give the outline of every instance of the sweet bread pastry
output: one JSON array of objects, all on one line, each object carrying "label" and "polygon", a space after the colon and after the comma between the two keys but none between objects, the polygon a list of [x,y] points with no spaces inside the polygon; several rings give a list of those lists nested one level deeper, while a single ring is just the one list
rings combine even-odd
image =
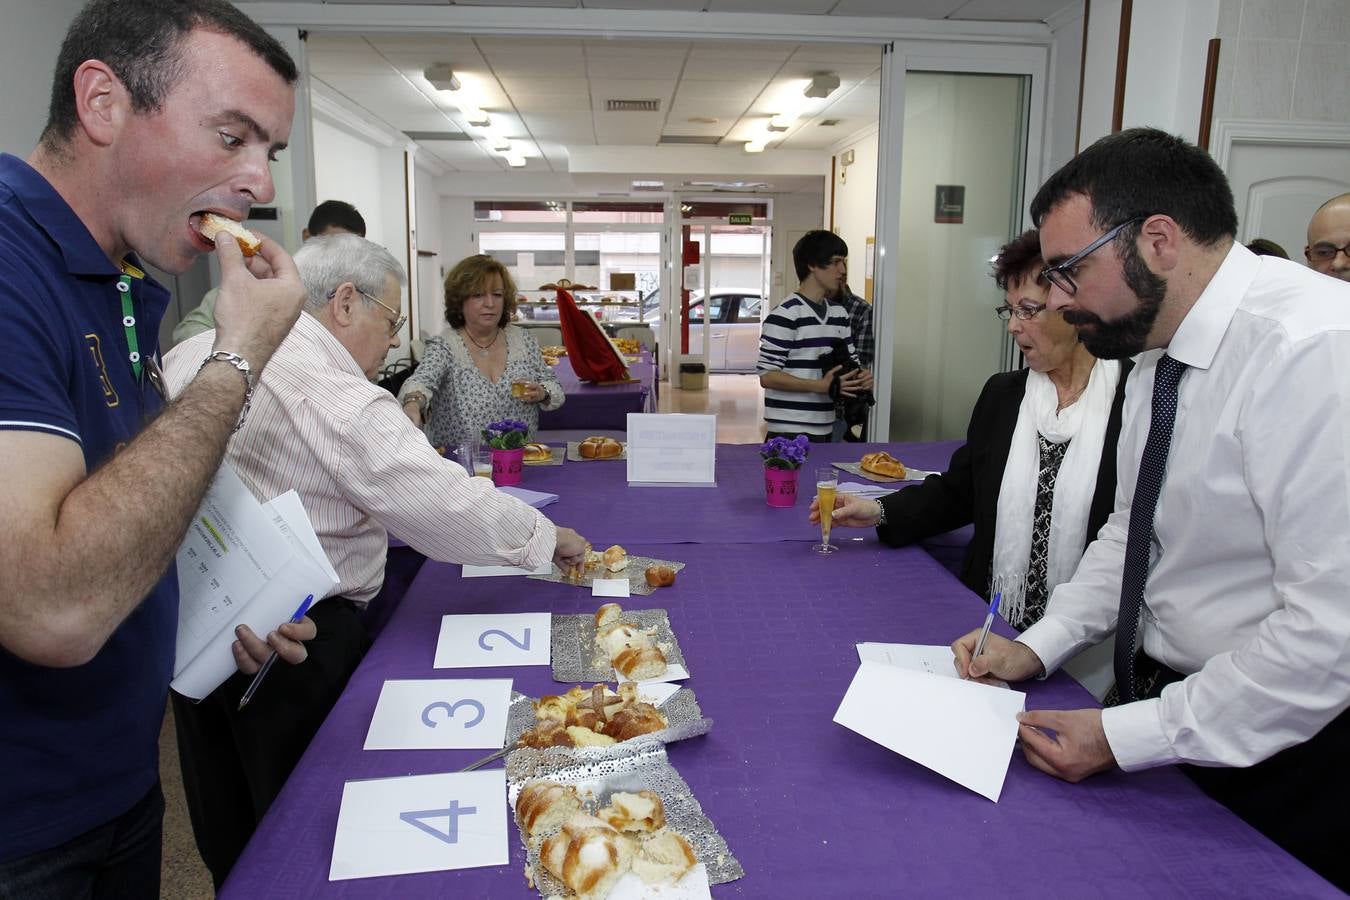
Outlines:
[{"label": "sweet bread pastry", "polygon": [[584,900],[597,900],[606,896],[620,878],[630,870],[635,853],[632,841],[598,818],[582,813],[576,813],[564,824],[561,830],[544,841],[539,852],[543,867]]},{"label": "sweet bread pastry", "polygon": [[602,555],[602,560],[605,567],[609,572],[619,572],[626,568],[628,563],[628,558],[626,550],[619,545],[614,545],[604,551]]},{"label": "sweet bread pastry", "polygon": [[645,840],[632,863],[631,870],[649,884],[677,882],[697,864],[697,858],[687,841],[679,834],[667,828]]},{"label": "sweet bread pastry", "polygon": [[863,455],[861,462],[861,468],[865,471],[885,476],[904,479],[906,475],[906,468],[900,461],[882,450]]},{"label": "sweet bread pastry", "polygon": [[665,716],[649,703],[638,703],[633,705],[627,705],[614,712],[603,725],[604,733],[619,742],[626,741],[639,736],[659,731],[667,727],[669,723]]},{"label": "sweet bread pastry", "polygon": [[675,582],[676,574],[675,570],[669,566],[657,565],[648,567],[645,571],[645,579],[648,585],[654,587],[662,587],[671,585]]},{"label": "sweet bread pastry", "polygon": [[203,213],[198,225],[198,232],[208,241],[215,242],[218,234],[224,233],[235,239],[244,257],[255,256],[260,246],[260,238],[235,221],[214,213]]},{"label": "sweet bread pastry", "polygon": [[597,459],[617,458],[623,453],[623,445],[618,441],[610,437],[592,436],[586,438],[579,443],[578,451],[583,458]]},{"label": "sweet bread pastry", "polygon": [[574,814],[582,810],[581,800],[574,787],[545,780],[529,783],[521,790],[516,803],[516,814],[521,826],[530,837],[555,830]]},{"label": "sweet bread pastry", "polygon": [[643,790],[636,793],[617,792],[611,795],[608,806],[597,811],[596,815],[620,832],[651,833],[665,827],[665,818],[663,804],[659,795],[651,791]]},{"label": "sweet bread pastry", "polygon": [[635,646],[626,647],[610,659],[616,670],[625,678],[637,681],[660,677],[666,672],[667,662],[663,652],[653,644],[648,643]]},{"label": "sweet bread pastry", "polygon": [[661,712],[653,706],[638,699],[637,684],[623,681],[617,693],[601,683],[590,687],[574,686],[563,695],[542,697],[533,704],[537,724],[523,733],[517,742],[522,746],[534,748],[586,746],[605,746],[666,728],[670,723]]},{"label": "sweet bread pastry", "polygon": [[540,443],[529,443],[524,446],[524,451],[523,460],[531,462],[546,461],[551,460],[551,450],[548,445]]}]

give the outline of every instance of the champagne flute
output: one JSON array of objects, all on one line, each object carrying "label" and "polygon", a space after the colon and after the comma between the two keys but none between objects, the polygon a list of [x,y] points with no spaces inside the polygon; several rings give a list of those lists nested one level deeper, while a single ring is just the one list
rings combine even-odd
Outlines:
[{"label": "champagne flute", "polygon": [[822,543],[813,546],[814,550],[822,554],[830,554],[839,548],[829,543],[832,524],[832,513],[834,508],[837,485],[837,474],[834,468],[829,465],[816,469],[816,485],[822,537]]}]

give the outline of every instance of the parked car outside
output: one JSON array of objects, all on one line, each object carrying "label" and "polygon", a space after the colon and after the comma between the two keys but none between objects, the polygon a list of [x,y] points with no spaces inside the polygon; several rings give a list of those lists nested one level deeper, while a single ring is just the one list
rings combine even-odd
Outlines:
[{"label": "parked car outside", "polygon": [[[718,288],[713,290],[709,302],[710,333],[709,370],[713,372],[754,372],[757,363],[763,299],[759,290],[747,288]],[[689,355],[701,355],[703,350],[703,291],[691,291]],[[656,328],[660,320],[660,291],[654,291],[642,299],[641,319]],[[635,314],[636,310],[629,306],[611,320],[617,322]]]}]

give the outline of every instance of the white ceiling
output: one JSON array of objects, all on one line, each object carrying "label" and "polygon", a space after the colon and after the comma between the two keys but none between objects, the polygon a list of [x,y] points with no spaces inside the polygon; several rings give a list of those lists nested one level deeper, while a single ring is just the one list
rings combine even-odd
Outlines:
[{"label": "white ceiling", "polygon": [[[451,172],[488,174],[506,172],[567,173],[569,147],[674,145],[663,137],[700,137],[739,152],[745,141],[764,136],[768,119],[803,101],[802,90],[815,73],[833,73],[841,85],[824,100],[809,100],[787,132],[775,133],[766,154],[782,149],[820,151],[878,121],[881,48],[862,44],[822,43],[516,37],[394,33],[345,34],[310,30],[307,45],[310,72],[320,91],[338,95],[365,117],[382,123],[391,131],[445,134],[446,141],[419,134],[417,143]],[[623,9],[1042,22],[1075,0],[430,0],[419,5]],[[493,133],[510,139],[526,160],[525,168],[510,168],[501,153],[491,151],[485,130],[469,125],[453,100],[466,97],[491,115]],[[422,75],[427,66],[448,63],[465,86],[460,92],[437,91]],[[610,99],[657,100],[658,112],[607,112]],[[746,174],[753,177],[757,157],[745,155]],[[369,0],[308,0],[317,3],[373,2]],[[373,0],[407,6],[409,0]]]}]

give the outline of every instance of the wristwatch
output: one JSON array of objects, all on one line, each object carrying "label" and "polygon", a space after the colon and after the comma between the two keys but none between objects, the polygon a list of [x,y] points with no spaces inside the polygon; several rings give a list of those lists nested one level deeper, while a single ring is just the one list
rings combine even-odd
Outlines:
[{"label": "wristwatch", "polygon": [[878,506],[878,518],[877,525],[879,526],[887,524],[886,513],[884,505],[879,498],[875,501]]}]

